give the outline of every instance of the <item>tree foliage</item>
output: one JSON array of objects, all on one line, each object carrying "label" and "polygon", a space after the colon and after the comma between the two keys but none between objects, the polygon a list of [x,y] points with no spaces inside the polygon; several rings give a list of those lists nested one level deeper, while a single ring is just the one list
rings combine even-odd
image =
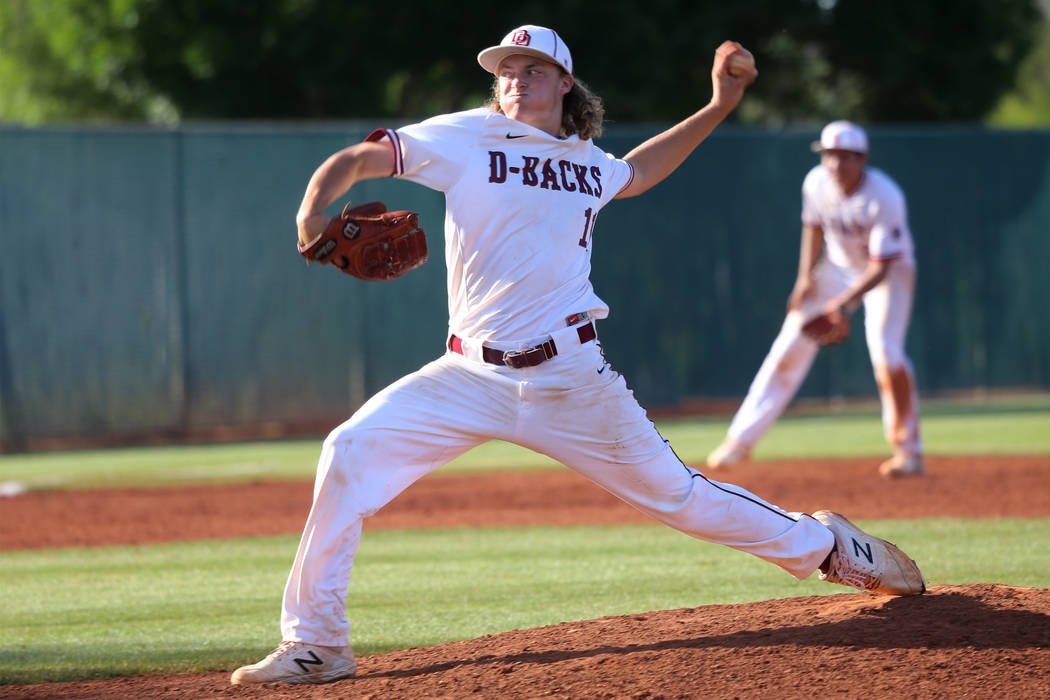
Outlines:
[{"label": "tree foliage", "polygon": [[676,120],[700,107],[710,96],[710,64],[714,49],[725,38],[737,39],[755,53],[761,76],[735,117],[747,123],[768,124],[847,117],[868,121],[953,121],[981,119],[1013,85],[1014,75],[1033,42],[1040,15],[1034,0],[887,0],[746,0],[732,3],[710,0],[649,0],[642,7],[628,0],[539,2],[528,0],[510,7],[466,0],[450,5],[435,2],[363,3],[329,0],[3,0],[0,8],[0,119],[23,122],[209,119],[282,119],[413,118],[480,104],[491,83],[474,61],[475,54],[518,24],[533,23],[556,27],[573,49],[579,76],[606,99],[609,116],[617,121]]},{"label": "tree foliage", "polygon": [[924,2],[898,2],[890,13],[885,3],[850,1],[839,2],[832,16],[824,45],[829,62],[837,67],[837,80],[856,84],[866,120],[889,120],[952,121],[982,117],[1013,84],[1015,74],[1034,41],[1041,16],[1035,3],[1001,0],[931,0]]},{"label": "tree foliage", "polygon": [[97,120],[122,120],[147,118],[150,114],[151,102],[159,96],[142,76],[134,74],[145,49],[135,31],[134,11],[140,0],[8,0],[0,4],[0,118],[31,123],[78,119]]},{"label": "tree foliage", "polygon": [[1040,31],[1040,37],[1036,45],[1023,62],[1017,76],[1015,88],[1003,96],[996,108],[989,116],[989,123],[997,126],[1018,127],[1050,126],[1050,21],[1044,21]]}]

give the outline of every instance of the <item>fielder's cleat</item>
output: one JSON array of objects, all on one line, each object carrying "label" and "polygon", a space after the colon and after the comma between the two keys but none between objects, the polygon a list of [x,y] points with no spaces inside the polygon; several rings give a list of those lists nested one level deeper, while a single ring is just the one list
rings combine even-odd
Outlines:
[{"label": "fielder's cleat", "polygon": [[925,468],[923,459],[921,455],[907,454],[899,453],[882,463],[879,468],[879,474],[884,477],[888,478],[911,477],[916,477],[925,475]]},{"label": "fielder's cleat", "polygon": [[748,460],[750,455],[751,447],[733,438],[727,437],[718,447],[709,454],[706,463],[709,468],[714,469],[726,468]]},{"label": "fielder's cleat", "polygon": [[268,656],[258,663],[241,667],[234,671],[230,679],[231,684],[287,683],[292,684],[322,684],[349,677],[355,673],[357,664],[349,645],[339,651],[329,647],[322,647],[301,642],[283,641]]},{"label": "fielder's cleat", "polygon": [[923,594],[926,588],[924,578],[914,561],[892,543],[866,534],[842,515],[828,511],[818,511],[812,516],[830,529],[835,539],[835,547],[829,557],[827,571],[822,570],[820,576],[821,580],[853,587],[857,589],[898,596]]}]

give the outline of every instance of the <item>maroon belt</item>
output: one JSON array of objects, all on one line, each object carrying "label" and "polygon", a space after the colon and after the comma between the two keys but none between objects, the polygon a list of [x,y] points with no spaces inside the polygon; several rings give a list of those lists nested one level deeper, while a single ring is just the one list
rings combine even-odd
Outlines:
[{"label": "maroon belt", "polygon": [[[486,363],[517,368],[536,366],[556,356],[558,352],[555,342],[552,338],[534,347],[519,351],[502,351],[486,346],[482,346],[482,357]],[[596,331],[592,321],[576,328],[580,343],[584,344],[596,338]],[[458,336],[451,335],[448,342],[449,350],[463,355],[462,341]]]}]

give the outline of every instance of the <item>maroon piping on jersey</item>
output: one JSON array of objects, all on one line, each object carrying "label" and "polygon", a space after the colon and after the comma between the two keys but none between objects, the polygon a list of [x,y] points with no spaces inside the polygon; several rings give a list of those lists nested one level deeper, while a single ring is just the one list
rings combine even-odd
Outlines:
[{"label": "maroon piping on jersey", "polygon": [[668,440],[664,438],[665,443],[686,470],[691,473],[693,478],[700,478],[707,482],[713,487],[726,493],[737,496],[787,519],[793,522],[799,522],[781,510],[754,498],[750,498],[746,495],[725,487],[725,485],[710,479],[700,472],[689,467],[684,463],[671,446]]},{"label": "maroon piping on jersey", "polygon": [[392,175],[401,175],[404,171],[404,167],[400,145],[400,140],[395,130],[389,129],[376,129],[365,138],[363,142],[376,142],[381,141],[384,137],[389,139],[392,147],[393,163],[393,168]]}]

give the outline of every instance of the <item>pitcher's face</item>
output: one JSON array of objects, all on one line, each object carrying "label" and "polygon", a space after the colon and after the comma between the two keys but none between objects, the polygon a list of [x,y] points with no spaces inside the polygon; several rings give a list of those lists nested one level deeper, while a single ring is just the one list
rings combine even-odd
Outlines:
[{"label": "pitcher's face", "polygon": [[506,116],[547,131],[550,124],[561,125],[562,97],[572,89],[573,79],[557,65],[529,55],[513,54],[504,59],[500,64],[498,72],[500,106]]}]

